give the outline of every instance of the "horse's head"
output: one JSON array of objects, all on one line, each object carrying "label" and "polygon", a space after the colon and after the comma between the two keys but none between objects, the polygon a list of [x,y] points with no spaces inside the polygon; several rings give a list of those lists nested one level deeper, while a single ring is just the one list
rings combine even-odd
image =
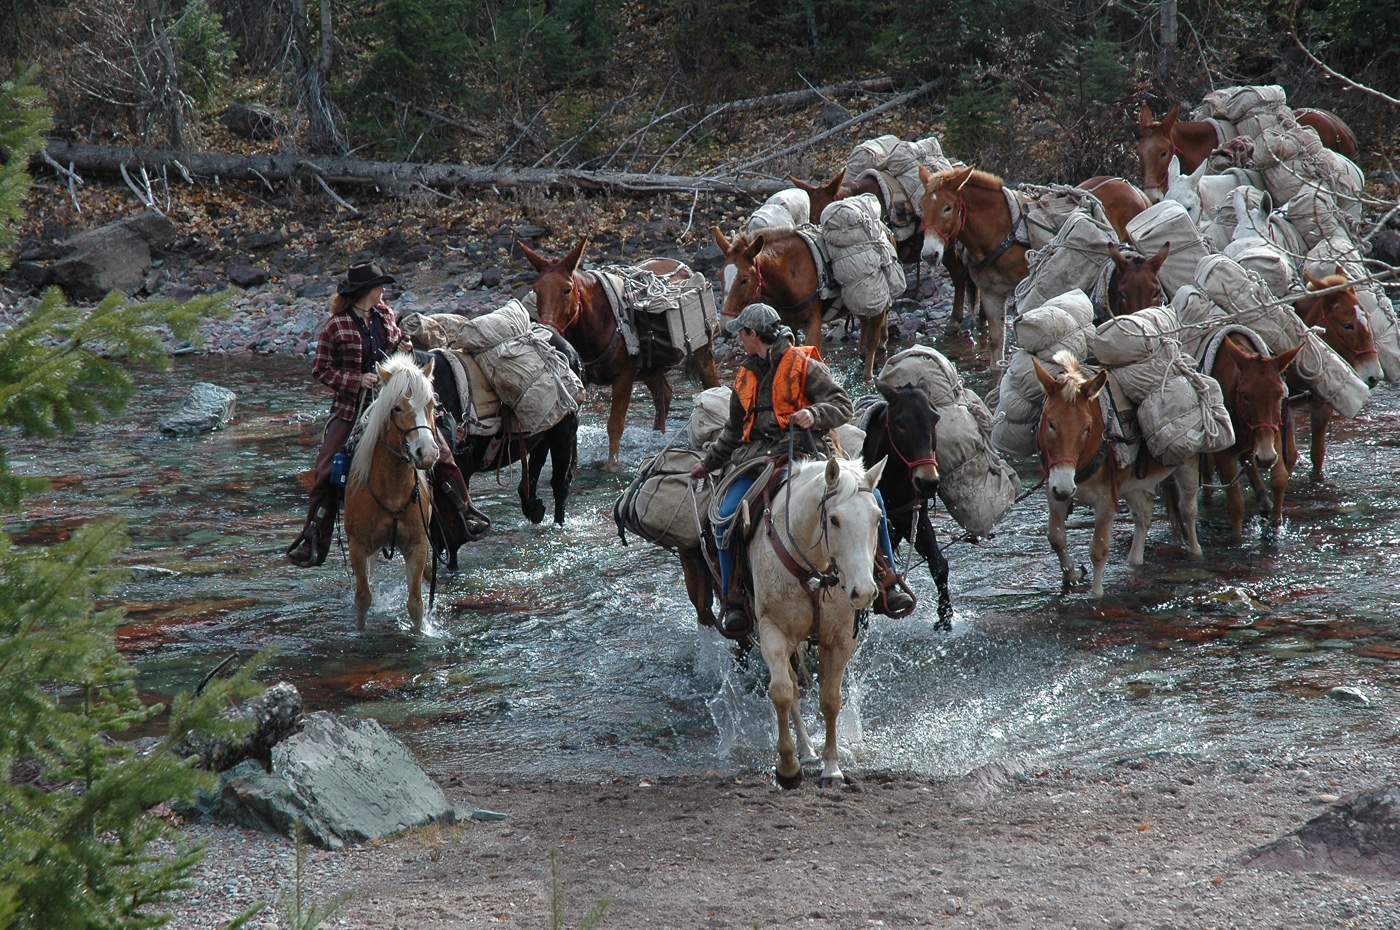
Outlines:
[{"label": "horse's head", "polygon": [[568,329],[580,315],[582,294],[574,277],[588,239],[586,235],[562,258],[555,260],[544,258],[522,242],[517,243],[518,248],[539,274],[533,286],[536,303],[535,314],[539,322],[561,333]]},{"label": "horse's head", "polygon": [[962,232],[966,222],[966,205],[962,198],[962,189],[972,179],[974,168],[970,166],[954,167],[935,173],[920,165],[919,175],[924,191],[919,203],[924,239],[921,257],[932,266],[941,262],[945,252]]},{"label": "horse's head", "polygon": [[908,470],[910,481],[919,498],[926,499],[936,494],[940,478],[936,454],[936,425],[939,418],[925,391],[917,385],[893,386],[876,380],[875,386],[887,403],[884,419],[889,448]]},{"label": "horse's head", "polygon": [[1227,336],[1223,341],[1212,375],[1220,384],[1226,406],[1233,418],[1237,437],[1247,433],[1250,438],[1254,463],[1262,471],[1269,471],[1276,462],[1281,450],[1282,407],[1287,391],[1283,376],[1284,371],[1302,349],[1300,345],[1272,357],[1256,354]]},{"label": "horse's head", "polygon": [[845,176],[844,167],[832,180],[822,185],[816,185],[803,181],[792,175],[787,176],[788,180],[796,187],[806,192],[810,202],[810,215],[813,222],[818,222],[823,211],[832,203],[842,198],[843,193],[841,189]]},{"label": "horse's head", "polygon": [[720,314],[722,318],[734,318],[748,305],[762,300],[762,275],[759,262],[765,241],[764,231],[740,234],[732,242],[725,237],[718,227],[714,226],[711,230],[715,242],[724,254],[724,260],[720,270],[721,294]]},{"label": "horse's head", "polygon": [[1046,477],[1047,493],[1053,501],[1064,503],[1072,499],[1077,487],[1076,473],[1091,465],[1103,444],[1104,428],[1097,397],[1107,382],[1108,373],[1105,368],[1089,379],[1083,372],[1077,360],[1066,351],[1056,354],[1055,361],[1063,366],[1065,372],[1057,377],[1051,374],[1032,356],[1036,375],[1046,394],[1046,399],[1037,428],[1037,440]]},{"label": "horse's head", "polygon": [[[1350,364],[1360,378],[1373,388],[1382,380],[1383,374],[1368,317],[1357,298],[1354,287],[1349,286],[1342,290],[1329,294],[1304,298],[1295,305],[1295,310],[1307,325],[1324,329],[1320,338]],[[1335,273],[1319,279],[1304,271],[1305,282],[1310,292],[1348,284],[1349,280],[1339,265]]]},{"label": "horse's head", "polygon": [[434,425],[436,399],[431,378],[434,365],[431,358],[423,369],[419,368],[411,354],[400,352],[378,366],[379,393],[367,411],[364,441],[357,446],[350,470],[350,480],[366,481],[374,448],[381,444],[401,459],[421,470],[429,469],[437,463],[439,454]]},{"label": "horse's head", "polygon": [[[869,608],[879,591],[873,572],[875,555],[878,549],[881,511],[873,492],[885,468],[885,459],[866,469],[862,462],[833,457],[828,459],[820,476],[821,486],[819,509],[820,522],[807,544],[814,548],[821,547],[828,562],[834,568],[847,595],[857,609]],[[819,462],[803,468],[821,468]]]},{"label": "horse's head", "polygon": [[1190,174],[1183,174],[1180,167],[1180,157],[1173,153],[1167,167],[1167,182],[1163,199],[1176,201],[1184,207],[1193,223],[1199,223],[1202,211],[1202,201],[1198,185],[1209,165],[1208,161],[1204,161]]},{"label": "horse's head", "polygon": [[1136,255],[1130,257],[1124,256],[1116,247],[1110,246],[1109,253],[1116,268],[1110,278],[1108,300],[1110,317],[1133,313],[1151,306],[1162,305],[1164,295],[1159,274],[1169,254],[1170,244],[1166,243],[1151,259]]},{"label": "horse's head", "polygon": [[1139,116],[1140,137],[1137,146],[1137,152],[1142,168],[1143,180],[1142,189],[1153,203],[1163,200],[1167,184],[1167,173],[1170,160],[1177,150],[1172,139],[1172,129],[1176,123],[1180,105],[1178,101],[1173,103],[1161,122],[1155,121],[1150,106],[1143,102]]}]

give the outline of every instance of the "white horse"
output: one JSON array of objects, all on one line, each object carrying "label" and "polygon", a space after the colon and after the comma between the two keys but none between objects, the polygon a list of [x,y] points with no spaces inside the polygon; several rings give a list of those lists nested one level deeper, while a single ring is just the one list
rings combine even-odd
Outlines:
[{"label": "white horse", "polygon": [[1208,166],[1208,161],[1203,161],[1194,172],[1188,175],[1181,173],[1179,156],[1173,154],[1167,168],[1167,185],[1163,199],[1176,201],[1184,207],[1193,223],[1200,224],[1202,216],[1202,199],[1198,189],[1199,183]]},{"label": "white horse", "polygon": [[373,555],[383,549],[398,549],[404,556],[408,594],[407,608],[416,633],[421,632],[423,615],[421,584],[430,553],[427,528],[431,517],[431,485],[424,471],[435,466],[440,455],[434,431],[434,393],[431,379],[432,361],[421,371],[410,354],[397,354],[378,367],[381,391],[366,412],[364,433],[354,452],[345,491],[344,528],[355,579],[356,628],[363,629],[373,597],[370,587]]},{"label": "white horse", "polygon": [[770,693],[778,724],[777,784],[786,789],[798,787],[802,779],[801,763],[796,753],[790,720],[795,720],[802,749],[811,753],[796,708],[798,684],[792,658],[813,635],[819,643],[818,675],[826,738],[822,753],[822,787],[844,780],[838,761],[837,721],[842,704],[842,678],[855,647],[855,611],[870,608],[879,590],[873,574],[881,512],[873,493],[885,465],[884,459],[867,470],[860,460],[833,459],[793,464],[785,484],[778,488],[746,553],[754,588],[754,604],[760,648],[770,673]]}]

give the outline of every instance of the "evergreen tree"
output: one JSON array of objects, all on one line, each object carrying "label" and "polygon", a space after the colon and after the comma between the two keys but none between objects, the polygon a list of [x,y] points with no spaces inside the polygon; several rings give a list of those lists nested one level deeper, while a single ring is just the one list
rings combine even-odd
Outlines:
[{"label": "evergreen tree", "polygon": [[[115,647],[113,630],[122,620],[122,608],[94,610],[93,599],[111,591],[123,575],[110,564],[125,542],[119,520],[87,525],[52,547],[20,547],[0,532],[0,926],[20,928],[144,928],[165,923],[159,906],[189,885],[190,870],[201,854],[147,809],[212,786],[216,778],[167,751],[190,730],[232,736],[238,726],[215,718],[232,700],[253,694],[250,662],[242,673],[212,684],[198,696],[179,696],[169,709],[168,737],[141,755],[121,739],[135,725],[168,711],[164,706],[144,707],[134,686],[135,671]],[[124,363],[166,364],[156,326],[165,325],[182,338],[194,338],[197,319],[218,309],[219,300],[128,302],[115,293],[90,311],[69,307],[55,288],[20,322],[0,335],[0,435],[54,436],[122,408],[133,391]],[[15,242],[8,223],[18,218],[29,187],[27,165],[50,121],[29,71],[0,86],[0,248]],[[0,445],[0,509],[12,511],[42,482],[13,475]],[[175,855],[153,842],[171,840]]]}]

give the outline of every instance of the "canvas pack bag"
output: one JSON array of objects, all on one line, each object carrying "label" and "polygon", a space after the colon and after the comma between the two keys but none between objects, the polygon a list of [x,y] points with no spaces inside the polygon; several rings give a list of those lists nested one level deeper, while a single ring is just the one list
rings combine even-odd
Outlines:
[{"label": "canvas pack bag", "polygon": [[1041,307],[1057,296],[1076,289],[1087,292],[1091,290],[1111,260],[1108,251],[1109,247],[1116,244],[1118,237],[1106,220],[1098,218],[1087,211],[1075,211],[1065,221],[1053,238],[1043,247],[1029,253],[1029,274],[1016,287],[1013,300],[1015,309]]},{"label": "canvas pack bag", "polygon": [[806,191],[796,188],[789,188],[772,194],[754,213],[750,218],[747,229],[751,232],[761,228],[784,227],[797,227],[810,223],[810,198]]},{"label": "canvas pack bag", "polygon": [[705,514],[710,507],[712,481],[705,482],[703,487],[693,490],[689,473],[702,459],[701,453],[684,448],[670,447],[642,461],[636,477],[614,503],[613,514],[620,538],[626,544],[626,531],[670,550],[699,547],[701,540],[696,514]]},{"label": "canvas pack bag", "polygon": [[1013,325],[1017,343],[1027,351],[1041,358],[1052,358],[1058,351],[1068,351],[1076,358],[1083,358],[1087,355],[1089,327],[1085,326],[1069,312],[1050,303],[1019,314]]},{"label": "canvas pack bag", "polygon": [[455,338],[449,343],[451,347],[474,353],[495,347],[509,339],[525,335],[529,332],[532,324],[527,308],[519,300],[511,299],[499,308],[482,316],[467,320],[459,327]]},{"label": "canvas pack bag", "polygon": [[832,275],[840,285],[842,303],[856,316],[873,316],[885,312],[896,297],[903,293],[906,284],[903,267],[898,261],[893,241],[881,218],[882,208],[878,198],[871,194],[863,194],[832,202],[821,214],[822,236],[830,252]]},{"label": "canvas pack bag", "polygon": [[691,449],[703,451],[717,438],[728,420],[732,391],[730,387],[722,385],[714,388],[705,389],[696,395],[693,408],[687,424],[687,435]]},{"label": "canvas pack bag", "polygon": [[1235,438],[1229,413],[1224,404],[1223,393],[1215,380],[1194,370],[1189,364],[1183,364],[1157,389],[1143,399],[1136,411],[1141,434],[1150,454],[1162,464],[1176,466],[1198,454],[1224,450],[1234,443]]},{"label": "canvas pack bag", "polygon": [[[1031,457],[1038,453],[1036,429],[1045,399],[1044,390],[1034,371],[1033,355],[1019,347],[1013,353],[999,383],[996,409],[993,418],[992,440],[995,448],[1003,455],[1015,457]],[[1054,376],[1064,371],[1058,363],[1042,360],[1041,365]]]},{"label": "canvas pack bag", "polygon": [[569,414],[577,412],[584,390],[582,382],[551,343],[547,331],[536,329],[474,354],[476,359],[501,401],[509,407],[527,435],[543,432]]},{"label": "canvas pack bag", "polygon": [[1126,229],[1129,240],[1142,256],[1154,256],[1165,244],[1170,246],[1168,257],[1157,275],[1169,300],[1180,287],[1193,281],[1196,264],[1209,250],[1198,228],[1183,205],[1171,200],[1162,200],[1128,221]]}]

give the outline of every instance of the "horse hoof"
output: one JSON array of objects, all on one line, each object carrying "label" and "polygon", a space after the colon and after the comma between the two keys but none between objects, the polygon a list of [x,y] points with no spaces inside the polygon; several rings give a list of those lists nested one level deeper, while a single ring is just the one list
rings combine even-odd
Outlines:
[{"label": "horse hoof", "polygon": [[607,472],[614,473],[620,470],[620,464],[615,458],[604,462],[601,467],[603,471]]},{"label": "horse hoof", "polygon": [[534,524],[538,524],[542,522],[545,514],[545,507],[543,501],[538,499],[522,504],[522,511],[529,521]]},{"label": "horse hoof", "polygon": [[779,787],[784,790],[793,790],[801,786],[803,778],[802,772],[799,766],[794,775],[789,776],[785,776],[780,773],[776,773],[776,781]]}]

